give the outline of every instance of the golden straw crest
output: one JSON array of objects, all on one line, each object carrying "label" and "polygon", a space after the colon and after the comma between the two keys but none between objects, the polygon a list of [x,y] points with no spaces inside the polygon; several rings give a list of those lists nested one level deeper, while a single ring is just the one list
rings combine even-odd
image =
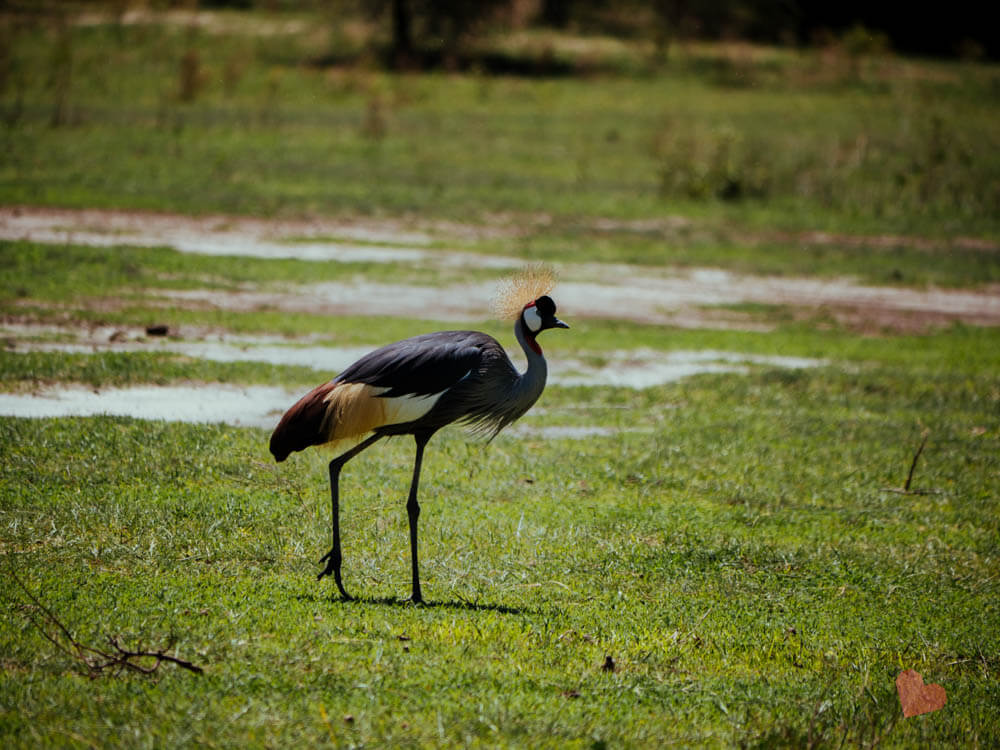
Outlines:
[{"label": "golden straw crest", "polygon": [[556,283],[556,272],[551,265],[544,263],[536,263],[524,267],[512,275],[500,281],[491,301],[491,313],[499,320],[512,320],[517,318],[527,304],[550,292]]}]

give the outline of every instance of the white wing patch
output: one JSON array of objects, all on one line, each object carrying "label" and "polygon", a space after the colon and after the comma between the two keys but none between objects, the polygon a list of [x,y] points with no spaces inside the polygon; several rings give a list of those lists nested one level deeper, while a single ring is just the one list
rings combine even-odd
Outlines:
[{"label": "white wing patch", "polygon": [[[419,419],[427,414],[446,391],[442,391],[438,393],[420,396],[412,394],[394,397],[380,398],[384,405],[386,418],[385,425],[402,424]],[[385,393],[390,388],[385,388],[380,391]]]}]

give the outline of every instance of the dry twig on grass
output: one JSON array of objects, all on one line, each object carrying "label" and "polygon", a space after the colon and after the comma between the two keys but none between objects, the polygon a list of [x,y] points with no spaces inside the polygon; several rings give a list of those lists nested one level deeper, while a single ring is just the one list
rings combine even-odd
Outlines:
[{"label": "dry twig on grass", "polygon": [[918,460],[924,449],[930,433],[930,429],[924,429],[922,433],[922,439],[920,444],[914,454],[910,466],[906,480],[902,488],[883,488],[883,491],[907,495],[922,495],[943,494],[943,490],[931,489],[933,490],[915,489],[911,489],[912,480]]},{"label": "dry twig on grass", "polygon": [[[203,668],[183,659],[167,654],[173,643],[162,649],[150,651],[144,649],[130,650],[121,645],[118,636],[108,636],[111,652],[80,643],[67,628],[31,591],[12,569],[11,576],[37,609],[43,613],[43,619],[55,628],[56,633],[50,632],[31,610],[26,610],[26,616],[39,632],[58,649],[84,665],[90,677],[96,677],[107,669],[116,671],[128,670],[146,674],[153,674],[164,661],[198,674],[203,673]],[[135,660],[152,659],[153,663],[145,665]]]}]

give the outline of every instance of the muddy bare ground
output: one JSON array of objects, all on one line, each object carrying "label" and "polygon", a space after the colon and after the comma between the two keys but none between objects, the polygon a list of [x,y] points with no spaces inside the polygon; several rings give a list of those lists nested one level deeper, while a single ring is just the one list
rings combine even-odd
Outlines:
[{"label": "muddy bare ground", "polygon": [[[15,352],[50,351],[77,353],[115,352],[163,352],[220,362],[261,362],[309,367],[331,376],[344,369],[372,348],[331,346],[300,340],[292,344],[282,337],[237,335],[223,332],[178,331],[169,336],[146,336],[141,329],[0,323],[0,336],[6,343],[7,350]],[[617,386],[641,389],[706,372],[739,372],[752,365],[795,369],[823,365],[822,360],[782,356],[766,356],[707,350],[699,351],[638,349],[600,353],[599,365],[589,363],[588,358],[561,357],[550,366],[549,382],[558,385]]]},{"label": "muddy bare ground", "polygon": [[[887,330],[918,331],[956,321],[982,325],[1000,325],[1000,290],[978,291],[865,286],[851,280],[751,276],[714,269],[639,268],[625,265],[584,263],[560,265],[559,304],[569,317],[597,317],[690,327],[761,328],[761,323],[719,307],[747,303],[786,306],[806,316],[822,311],[861,331]],[[332,262],[399,262],[456,267],[509,269],[522,262],[516,258],[432,249],[429,244],[441,234],[417,229],[397,220],[274,220],[221,216],[198,217],[99,210],[74,210],[0,206],[0,238],[101,245],[171,246],[183,252],[238,256],[298,258]],[[187,291],[170,294],[171,304],[253,310],[264,308],[317,313],[416,316],[438,319],[472,320],[486,316],[491,286],[465,284],[448,288],[368,283],[344,284],[327,283],[277,292],[249,290],[221,294],[217,291]],[[448,225],[437,228],[454,237],[475,233],[479,228]]]},{"label": "muddy bare ground", "polygon": [[[223,422],[240,426],[272,428],[283,413],[306,389],[290,390],[278,387],[208,384],[93,389],[79,385],[42,386],[25,393],[0,393],[0,415],[22,417],[87,416],[101,414],[190,422]],[[330,378],[368,351],[370,347],[341,347],[312,345],[307,341],[292,346],[282,337],[241,335],[190,330],[183,335],[147,337],[141,329],[44,325],[7,322],[0,324],[0,333],[8,351],[113,352],[168,352],[196,358],[227,362],[247,361],[295,364],[315,368]],[[550,382],[555,385],[607,385],[641,389],[707,372],[743,372],[754,366],[795,369],[822,365],[822,361],[802,358],[765,356],[711,351],[657,351],[647,350],[603,352],[599,364],[563,356],[551,364]],[[530,422],[512,434],[519,436],[546,434],[563,437],[583,437],[610,434],[607,429],[584,425],[535,427]],[[317,373],[317,383],[325,377]]]},{"label": "muddy bare ground", "polygon": [[[863,330],[920,329],[957,320],[986,325],[1000,324],[1000,295],[970,291],[870,287],[847,280],[796,279],[740,275],[717,269],[671,269],[588,263],[562,265],[558,296],[561,311],[568,320],[594,317],[693,327],[762,328],[762,324],[725,307],[742,302],[783,305],[807,315],[824,310]],[[433,249],[432,244],[443,236],[456,238],[494,230],[449,225],[424,231],[396,221],[267,220],[239,217],[194,217],[109,211],[0,207],[0,238],[98,245],[171,246],[183,252],[241,257],[294,258],[327,262],[391,262],[503,270],[519,266],[521,259]],[[139,417],[271,427],[299,393],[271,387],[213,385],[100,389],[73,386],[41,388],[29,394],[0,394],[0,413],[18,416],[117,414]],[[393,315],[468,322],[487,317],[492,284],[463,284],[441,288],[361,281],[354,283],[324,283],[275,291],[250,288],[226,294],[215,290],[151,291],[149,304],[170,307],[220,307],[243,310],[274,309],[334,315],[343,314]],[[323,346],[321,341],[262,336],[250,337],[215,331],[172,331],[169,337],[147,337],[144,332],[85,326],[42,326],[9,319],[0,323],[0,331],[10,351],[167,351],[211,360],[297,363],[335,374],[368,349]],[[753,366],[795,368],[821,365],[820,361],[714,352],[602,352],[602,366],[567,358],[554,362],[550,374],[553,385],[608,385],[645,388],[703,372],[739,372]],[[596,435],[585,426],[574,427],[581,436]],[[533,434],[539,429],[529,424],[516,434]],[[92,300],[97,306],[114,304],[112,299]]]},{"label": "muddy bare ground", "polygon": [[[36,418],[106,414],[149,419],[205,423],[222,422],[242,426],[273,428],[285,409],[306,391],[267,386],[240,386],[212,383],[195,385],[145,386],[95,389],[77,385],[39,387],[27,393],[0,393],[0,415]],[[370,347],[292,346],[277,337],[255,337],[218,333],[180,337],[148,337],[138,330],[97,327],[91,328],[7,323],[0,326],[8,351],[117,352],[168,352],[217,361],[256,361],[309,366],[333,376],[367,351]],[[822,365],[819,360],[706,351],[669,351],[638,350],[603,353],[601,366],[590,364],[581,359],[561,358],[551,366],[550,382],[555,385],[606,385],[635,388],[645,388],[706,372],[743,372],[754,365],[795,369]],[[530,437],[541,433],[574,438],[610,434],[605,428],[577,425],[570,427],[532,427],[529,423],[513,434]]]}]

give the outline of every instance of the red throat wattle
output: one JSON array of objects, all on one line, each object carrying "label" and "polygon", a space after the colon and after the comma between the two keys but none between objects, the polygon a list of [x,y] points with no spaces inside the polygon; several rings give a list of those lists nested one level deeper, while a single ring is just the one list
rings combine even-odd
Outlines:
[{"label": "red throat wattle", "polygon": [[[527,342],[534,352],[540,356],[544,355],[541,348],[537,341],[536,334],[525,326],[525,337]],[[524,306],[523,310],[535,307],[535,301],[531,301]]]}]

